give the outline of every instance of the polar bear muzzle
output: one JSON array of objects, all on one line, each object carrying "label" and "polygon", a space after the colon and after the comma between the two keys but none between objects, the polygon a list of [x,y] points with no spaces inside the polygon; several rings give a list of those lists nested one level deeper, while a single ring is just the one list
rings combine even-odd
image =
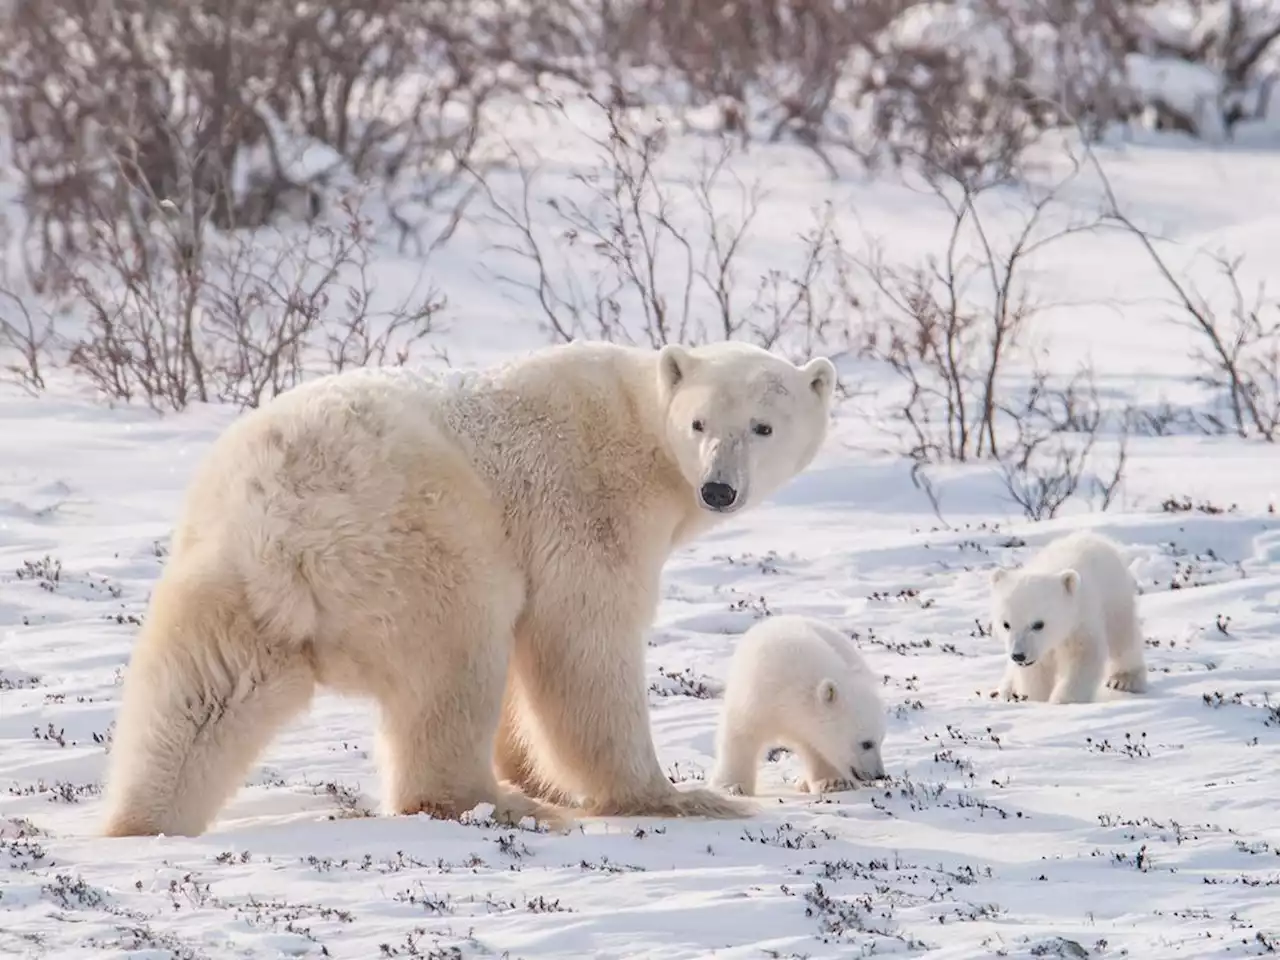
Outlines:
[{"label": "polar bear muzzle", "polygon": [[705,507],[718,512],[729,510],[734,505],[738,498],[738,492],[734,487],[727,483],[713,481],[702,484],[699,493],[701,502]]}]

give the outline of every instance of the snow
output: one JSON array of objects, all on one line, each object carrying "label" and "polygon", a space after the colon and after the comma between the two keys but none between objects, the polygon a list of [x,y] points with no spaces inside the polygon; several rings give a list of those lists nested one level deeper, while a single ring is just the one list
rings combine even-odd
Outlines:
[{"label": "snow", "polygon": [[[130,648],[191,469],[235,411],[205,406],[162,417],[135,407],[110,407],[60,385],[39,398],[0,392],[0,954],[24,957],[430,957],[839,958],[912,952],[944,958],[1057,956],[1234,957],[1274,952],[1280,933],[1280,805],[1276,804],[1280,710],[1280,525],[1273,514],[1280,450],[1259,441],[1182,434],[1134,439],[1122,498],[1106,513],[1079,505],[1038,524],[1022,519],[988,464],[937,469],[941,522],[900,457],[882,452],[894,434],[874,402],[886,384],[844,356],[842,373],[866,378],[864,396],[839,407],[828,444],[813,467],[765,505],[677,552],[666,569],[662,602],[649,637],[652,726],[663,765],[676,780],[700,780],[712,767],[718,697],[736,636],[768,612],[821,615],[849,632],[883,681],[891,718],[884,751],[892,782],[817,799],[794,791],[798,762],[785,753],[765,763],[757,815],[730,822],[584,819],[567,835],[495,826],[480,811],[467,823],[364,816],[378,805],[370,705],[329,695],[279,737],[212,830],[200,838],[95,839],[104,750]],[[1069,707],[992,700],[1003,663],[987,632],[987,572],[1080,525],[1104,530],[1124,544],[1141,584],[1152,691]],[[1036,291],[1062,304],[1039,320],[1055,370],[1092,358],[1103,394],[1116,403],[1209,405],[1191,379],[1190,334],[1170,320],[1167,293],[1132,241],[1114,234],[1066,240],[1034,264]],[[1247,254],[1250,281],[1276,275],[1272,250],[1280,204],[1275,156],[1239,149],[1204,150],[1173,139],[1099,150],[1114,188],[1130,215],[1174,240],[1180,267],[1205,243]],[[935,200],[893,178],[828,180],[820,163],[798,147],[755,145],[736,168],[767,187],[743,275],[794,259],[814,208],[829,201],[844,227],[879,237],[898,255],[938,251],[948,223]],[[427,269],[450,301],[447,352],[464,369],[547,342],[531,299],[493,283],[503,264],[484,225],[469,219]],[[562,196],[581,190],[582,140],[527,117],[504,130],[546,165],[538,189]],[[389,251],[377,266],[380,284],[417,281],[423,264]],[[702,141],[691,135],[675,145],[691,168]],[[1001,229],[1020,215],[1013,197],[992,222]]]}]

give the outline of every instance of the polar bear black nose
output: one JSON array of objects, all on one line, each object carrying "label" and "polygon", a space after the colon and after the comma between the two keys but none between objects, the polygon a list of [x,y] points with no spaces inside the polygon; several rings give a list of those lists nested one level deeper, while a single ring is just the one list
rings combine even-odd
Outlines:
[{"label": "polar bear black nose", "polygon": [[1026,654],[1021,652],[1011,654],[1011,659],[1016,663],[1024,663],[1026,660]]},{"label": "polar bear black nose", "polygon": [[730,485],[720,482],[709,482],[702,485],[700,495],[704,504],[713,509],[723,509],[733,504],[737,497],[737,491]]}]

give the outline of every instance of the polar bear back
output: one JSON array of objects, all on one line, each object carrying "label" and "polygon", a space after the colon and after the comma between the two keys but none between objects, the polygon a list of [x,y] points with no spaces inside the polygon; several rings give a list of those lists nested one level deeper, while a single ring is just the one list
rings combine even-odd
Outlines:
[{"label": "polar bear back", "polygon": [[1054,575],[1071,568],[1079,574],[1079,589],[1082,603],[1096,607],[1107,617],[1127,615],[1132,606],[1138,584],[1123,557],[1120,546],[1113,540],[1096,532],[1086,530],[1071,533],[1050,542],[1024,564],[1020,572],[1029,575]]},{"label": "polar bear back", "polygon": [[825,621],[799,615],[775,615],[753,626],[740,638],[732,659],[726,685],[726,710],[751,712],[758,722],[780,710],[789,714],[799,705],[815,697],[819,683],[824,679],[869,682],[874,679],[865,661],[849,639]]}]

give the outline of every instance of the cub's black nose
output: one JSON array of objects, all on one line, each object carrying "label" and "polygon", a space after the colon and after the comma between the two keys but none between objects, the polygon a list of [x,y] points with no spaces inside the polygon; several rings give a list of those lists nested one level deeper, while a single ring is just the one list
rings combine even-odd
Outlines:
[{"label": "cub's black nose", "polygon": [[719,482],[709,482],[702,485],[700,492],[700,496],[704,504],[713,509],[724,509],[732,505],[737,497],[737,491],[730,485]]},{"label": "cub's black nose", "polygon": [[1025,662],[1027,658],[1025,653],[1018,652],[1011,655],[1011,659],[1016,663],[1020,664]]}]

